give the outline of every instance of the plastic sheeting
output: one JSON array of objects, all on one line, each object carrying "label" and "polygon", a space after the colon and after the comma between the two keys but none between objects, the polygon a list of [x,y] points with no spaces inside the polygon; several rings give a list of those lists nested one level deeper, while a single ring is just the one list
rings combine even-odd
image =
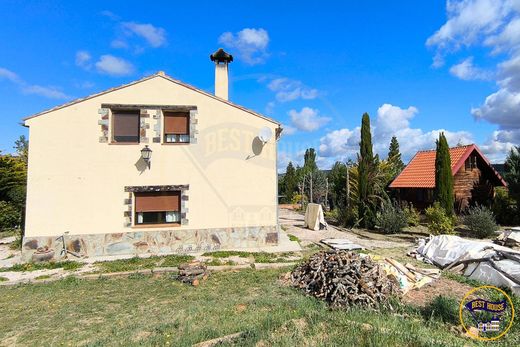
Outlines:
[{"label": "plastic sheeting", "polygon": [[426,260],[442,268],[451,267],[458,264],[465,265],[463,271],[464,275],[472,279],[478,280],[488,284],[504,287],[509,287],[515,294],[520,295],[520,252],[507,247],[500,246],[489,242],[469,240],[456,236],[446,235],[432,236],[428,242],[422,242],[416,251],[420,255]]},{"label": "plastic sheeting", "polygon": [[309,203],[306,210],[304,221],[304,227],[317,231],[323,229],[327,229],[327,224],[325,220],[323,210],[321,204]]}]

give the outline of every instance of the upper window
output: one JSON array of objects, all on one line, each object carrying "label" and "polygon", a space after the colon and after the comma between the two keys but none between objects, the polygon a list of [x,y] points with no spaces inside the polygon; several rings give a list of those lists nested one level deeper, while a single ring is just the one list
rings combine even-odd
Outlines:
[{"label": "upper window", "polygon": [[113,142],[120,143],[139,143],[140,133],[140,110],[127,110],[121,111],[117,110],[112,112],[113,122]]},{"label": "upper window", "polygon": [[159,224],[180,224],[180,191],[167,191],[165,192],[143,192],[135,193],[135,220],[136,225]]},{"label": "upper window", "polygon": [[164,136],[163,143],[190,143],[189,124],[189,112],[170,112],[164,111]]}]

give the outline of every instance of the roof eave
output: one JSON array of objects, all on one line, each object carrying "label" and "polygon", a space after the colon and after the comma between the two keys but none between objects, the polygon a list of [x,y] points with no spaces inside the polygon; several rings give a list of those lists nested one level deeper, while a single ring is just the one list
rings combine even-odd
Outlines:
[{"label": "roof eave", "polygon": [[22,119],[24,126],[29,127],[25,122],[34,118],[53,112],[96,97],[140,83],[156,77],[160,77],[201,94],[219,101],[255,116],[275,124],[280,127],[281,123],[273,119],[239,105],[233,103],[227,100],[221,98],[178,80],[176,80],[162,72],[160,72],[117,87],[112,88],[81,98],[76,99],[71,101],[44,111],[29,116]]}]

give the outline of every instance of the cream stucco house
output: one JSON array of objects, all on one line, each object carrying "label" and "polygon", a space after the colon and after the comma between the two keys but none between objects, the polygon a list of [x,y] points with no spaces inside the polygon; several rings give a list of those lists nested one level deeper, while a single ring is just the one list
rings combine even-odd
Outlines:
[{"label": "cream stucco house", "polygon": [[30,135],[26,222],[23,253],[26,260],[45,249],[53,250],[55,259],[63,255],[63,245],[75,255],[86,256],[151,253],[172,253],[199,250],[242,248],[276,245],[278,241],[276,147],[281,132],[280,123],[228,101],[228,65],[232,60],[232,56],[220,50],[210,56],[215,63],[215,96],[176,80],[161,72],[128,84],[59,106],[24,119]]}]

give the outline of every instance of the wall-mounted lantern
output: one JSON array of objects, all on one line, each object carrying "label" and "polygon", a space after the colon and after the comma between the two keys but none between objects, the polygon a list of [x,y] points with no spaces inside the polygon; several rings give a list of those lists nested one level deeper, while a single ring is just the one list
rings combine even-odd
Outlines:
[{"label": "wall-mounted lantern", "polygon": [[149,145],[144,145],[146,146],[142,149],[141,150],[141,156],[144,161],[147,165],[150,170],[151,165],[151,161],[152,151],[148,146]]}]

